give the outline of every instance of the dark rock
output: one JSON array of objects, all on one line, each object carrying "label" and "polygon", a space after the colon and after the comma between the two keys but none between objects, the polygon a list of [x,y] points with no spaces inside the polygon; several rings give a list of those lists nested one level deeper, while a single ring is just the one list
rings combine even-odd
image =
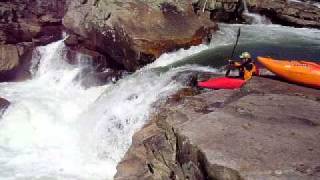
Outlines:
[{"label": "dark rock", "polygon": [[198,0],[193,3],[195,11],[198,14],[206,14],[206,11],[209,12],[210,19],[216,22],[235,23],[240,23],[244,22],[244,20],[241,15],[244,9],[243,5],[242,0]]},{"label": "dark rock", "polygon": [[104,85],[110,83],[115,83],[120,79],[124,78],[127,74],[127,72],[126,71],[122,71],[110,69],[106,69],[105,71],[99,72],[90,68],[86,69],[84,69],[82,73],[81,72],[79,76],[77,76],[75,80],[81,82],[81,85],[86,88],[88,88],[94,86],[99,86]]},{"label": "dark rock", "polygon": [[[53,1],[38,1],[26,0],[20,1],[12,0],[14,1],[0,2],[0,11],[3,15],[0,15],[0,22],[1,30],[3,35],[1,39],[3,42],[7,43],[30,42],[34,39],[39,39],[41,42],[41,44],[46,44],[55,40],[61,36],[61,30],[52,30],[55,29],[61,29],[62,22],[62,18],[65,12],[65,0]],[[46,41],[42,42],[41,38],[49,39],[49,36],[57,36],[50,41]],[[53,26],[59,26],[57,27],[51,27]],[[42,36],[48,36],[46,38]]]},{"label": "dark rock", "polygon": [[1,98],[0,99],[0,118],[8,107],[9,107],[10,103],[10,102],[5,99]]},{"label": "dark rock", "polygon": [[0,74],[1,76],[0,81],[13,81],[26,79],[30,74],[27,65],[30,64],[31,52],[35,46],[48,44],[61,38],[62,32],[62,18],[65,12],[66,0],[52,1],[15,0],[11,0],[9,1],[0,1],[0,36],[1,52],[2,58],[0,64]]},{"label": "dark rock", "polygon": [[194,13],[191,0],[180,2],[169,2],[164,0],[152,2],[135,1],[121,2],[89,0],[85,2],[81,1],[74,1],[69,5],[68,10],[63,20],[64,26],[72,33],[80,37],[80,40],[72,39],[73,43],[68,43],[71,45],[80,42],[81,46],[104,55],[111,64],[115,63],[124,67],[124,69],[131,71],[135,70],[144,65],[151,62],[161,55],[162,53],[199,44],[210,37],[211,33],[218,27],[206,17],[198,16]]},{"label": "dark rock", "polygon": [[[159,111],[155,114],[148,124],[134,135],[132,145],[118,166],[115,179],[216,179],[220,180],[229,179],[235,180],[246,179],[317,179],[319,172],[320,144],[317,138],[320,131],[319,120],[320,112],[318,111],[320,104],[317,100],[320,95],[318,90],[304,87],[266,78],[255,77],[240,90],[216,90],[204,91],[199,94],[188,93],[186,97],[181,97],[176,101],[168,101],[158,107]],[[208,110],[205,114],[202,110]]]}]

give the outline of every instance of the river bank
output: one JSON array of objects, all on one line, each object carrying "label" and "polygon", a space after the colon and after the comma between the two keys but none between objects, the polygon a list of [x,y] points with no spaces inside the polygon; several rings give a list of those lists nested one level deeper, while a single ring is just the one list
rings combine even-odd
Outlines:
[{"label": "river bank", "polygon": [[319,165],[320,155],[320,144],[318,140],[320,123],[319,119],[320,95],[319,90],[307,88],[268,78],[256,77],[240,90],[199,90],[187,89],[173,96],[165,103],[157,107],[158,111],[144,127],[134,135],[132,145],[118,166],[118,171],[115,179],[119,180],[126,179],[215,179],[221,180],[254,179],[316,179],[320,177]]}]

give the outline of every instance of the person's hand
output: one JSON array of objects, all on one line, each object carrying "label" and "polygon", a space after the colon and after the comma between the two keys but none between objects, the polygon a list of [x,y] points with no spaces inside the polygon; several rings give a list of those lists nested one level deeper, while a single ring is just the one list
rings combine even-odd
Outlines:
[{"label": "person's hand", "polygon": [[229,59],[228,61],[229,65],[234,65],[236,63],[234,61]]}]

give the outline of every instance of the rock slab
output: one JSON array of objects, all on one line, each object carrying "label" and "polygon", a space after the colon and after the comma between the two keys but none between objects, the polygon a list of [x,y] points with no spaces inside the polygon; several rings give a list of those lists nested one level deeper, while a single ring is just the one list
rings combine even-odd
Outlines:
[{"label": "rock slab", "polygon": [[223,180],[262,179],[318,179],[320,175],[320,143],[318,139],[320,132],[320,92],[317,90],[260,77],[252,80],[240,90],[234,90],[202,91],[197,95],[192,94],[193,90],[184,91],[184,95],[169,99],[167,103],[160,106],[160,110],[149,123],[134,136],[132,146],[117,167],[118,171],[115,178],[119,180],[128,179],[215,179]]}]

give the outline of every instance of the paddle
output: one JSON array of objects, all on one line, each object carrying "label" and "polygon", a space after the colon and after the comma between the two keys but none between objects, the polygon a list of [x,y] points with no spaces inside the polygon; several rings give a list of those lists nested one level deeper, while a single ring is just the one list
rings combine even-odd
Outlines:
[{"label": "paddle", "polygon": [[229,67],[231,66],[232,58],[234,57],[235,51],[239,41],[239,38],[241,33],[241,29],[240,26],[238,30],[236,42],[233,48],[233,50],[231,56],[228,60],[229,61],[228,65],[223,68],[226,69],[227,69],[226,76],[229,76],[230,72],[231,71]]},{"label": "paddle", "polygon": [[239,38],[241,33],[241,29],[240,26],[238,30],[236,42],[233,48],[233,50],[230,58],[231,60],[234,56],[235,51],[239,41]]}]

